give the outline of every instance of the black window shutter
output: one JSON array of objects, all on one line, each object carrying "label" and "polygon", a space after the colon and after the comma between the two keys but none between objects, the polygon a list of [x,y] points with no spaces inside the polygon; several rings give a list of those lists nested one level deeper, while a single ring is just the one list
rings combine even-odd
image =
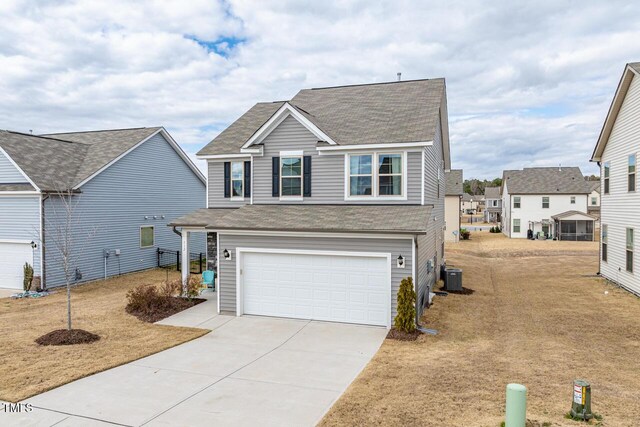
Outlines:
[{"label": "black window shutter", "polygon": [[226,198],[230,198],[230,193],[231,181],[230,177],[231,167],[231,163],[229,162],[224,162],[224,197]]},{"label": "black window shutter", "polygon": [[311,174],[312,170],[311,165],[311,156],[303,156],[303,197],[311,197]]},{"label": "black window shutter", "polygon": [[250,197],[251,193],[251,161],[245,161],[244,164],[244,197]]},{"label": "black window shutter", "polygon": [[272,157],[272,197],[279,197],[280,193],[279,184],[279,177],[280,157]]}]

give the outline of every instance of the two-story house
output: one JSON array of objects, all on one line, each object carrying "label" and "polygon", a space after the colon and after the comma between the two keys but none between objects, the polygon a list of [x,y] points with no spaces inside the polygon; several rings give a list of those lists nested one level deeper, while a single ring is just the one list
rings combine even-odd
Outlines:
[{"label": "two-story house", "polygon": [[256,104],[197,154],[208,163],[207,207],[172,222],[183,235],[183,252],[188,252],[187,235],[194,233],[209,233],[217,254],[218,310],[224,312],[390,326],[396,313],[397,292],[402,278],[412,277],[417,295],[415,303],[418,317],[429,301],[430,291],[438,278],[444,250],[444,174],[450,165],[445,79],[433,79],[300,90],[291,100]]},{"label": "two-story house", "polygon": [[[69,274],[74,283],[99,279],[158,266],[159,249],[178,252],[182,240],[166,226],[172,220],[205,205],[206,178],[163,127],[153,127],[65,133],[39,136],[0,130],[0,288],[23,289],[24,263],[30,263],[42,287],[53,287],[65,284]],[[205,252],[204,236],[194,236],[191,247],[194,252]],[[63,269],[66,260],[69,268]],[[170,259],[175,263],[175,255]]]},{"label": "two-story house", "polygon": [[480,201],[482,198],[482,196],[474,195],[467,193],[463,193],[461,201],[461,213],[470,215],[480,213]]},{"label": "two-story house", "polygon": [[461,219],[461,207],[463,191],[463,170],[457,169],[445,172],[445,241],[454,242],[458,242],[459,238]]},{"label": "two-story house", "polygon": [[500,187],[486,187],[484,192],[485,206],[486,206],[485,213],[485,221],[492,223],[498,223],[501,221],[502,207],[502,201],[500,191]]},{"label": "two-story house", "polygon": [[600,213],[600,207],[601,193],[600,195],[601,187],[601,183],[598,179],[597,181],[587,181],[590,187],[591,192],[589,196],[588,207],[588,213],[596,218],[597,218],[596,224],[599,225]]},{"label": "two-story house", "polygon": [[501,190],[502,196],[502,230],[505,235],[512,238],[539,238],[569,240],[593,240],[594,226],[594,218],[587,214],[587,201],[590,189],[578,167],[534,167],[521,170],[504,170]]},{"label": "two-story house", "polygon": [[638,137],[640,130],[640,63],[631,63],[626,65],[590,161],[597,162],[600,168],[601,190],[600,227],[601,231],[600,272],[603,277],[640,296],[640,279],[635,260],[635,237],[640,228],[640,192],[638,192],[637,159],[640,154],[640,141]]}]

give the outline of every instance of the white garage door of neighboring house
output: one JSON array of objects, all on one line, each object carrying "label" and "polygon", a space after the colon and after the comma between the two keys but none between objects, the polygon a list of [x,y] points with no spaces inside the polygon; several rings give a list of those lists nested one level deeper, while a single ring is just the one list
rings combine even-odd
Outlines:
[{"label": "white garage door of neighboring house", "polygon": [[246,252],[242,251],[239,261],[242,265],[240,299],[243,304],[241,313],[249,314],[386,326],[390,325],[390,303],[391,297],[390,274],[390,259],[388,254],[356,256],[348,255],[264,252],[256,251]]},{"label": "white garage door of neighboring house", "polygon": [[23,289],[23,276],[24,278],[23,267],[26,261],[33,265],[33,255],[30,243],[0,242],[0,288]]}]

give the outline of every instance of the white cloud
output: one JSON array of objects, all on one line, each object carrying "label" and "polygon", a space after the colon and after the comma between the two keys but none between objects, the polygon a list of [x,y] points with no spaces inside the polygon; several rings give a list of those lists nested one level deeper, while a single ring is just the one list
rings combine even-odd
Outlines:
[{"label": "white cloud", "polygon": [[[0,2],[0,17],[6,25],[0,26],[0,128],[46,132],[164,124],[191,155],[256,102],[291,98],[300,88],[394,80],[397,70],[406,78],[447,77],[453,167],[464,168],[466,177],[495,177],[504,169],[535,165],[579,164],[587,174],[596,169],[587,163],[624,64],[640,58],[638,19],[640,12],[632,1],[582,1],[579,6],[569,1],[509,2],[454,1],[450,2],[417,2],[406,0],[384,2],[354,1],[324,2],[276,1],[125,1],[6,1]],[[214,50],[204,44],[220,42]]]}]

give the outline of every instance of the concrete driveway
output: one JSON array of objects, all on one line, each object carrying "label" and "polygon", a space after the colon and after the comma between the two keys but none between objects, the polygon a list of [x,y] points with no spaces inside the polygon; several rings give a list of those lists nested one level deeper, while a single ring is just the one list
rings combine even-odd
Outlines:
[{"label": "concrete driveway", "polygon": [[187,343],[119,367],[65,385],[27,400],[34,408],[32,412],[9,416],[0,412],[0,424],[56,426],[117,424],[131,426],[289,425],[294,426],[315,425],[364,367],[379,348],[387,332],[382,328],[322,322],[247,316],[240,317],[212,315],[205,302],[161,323],[209,328],[212,333]]}]

